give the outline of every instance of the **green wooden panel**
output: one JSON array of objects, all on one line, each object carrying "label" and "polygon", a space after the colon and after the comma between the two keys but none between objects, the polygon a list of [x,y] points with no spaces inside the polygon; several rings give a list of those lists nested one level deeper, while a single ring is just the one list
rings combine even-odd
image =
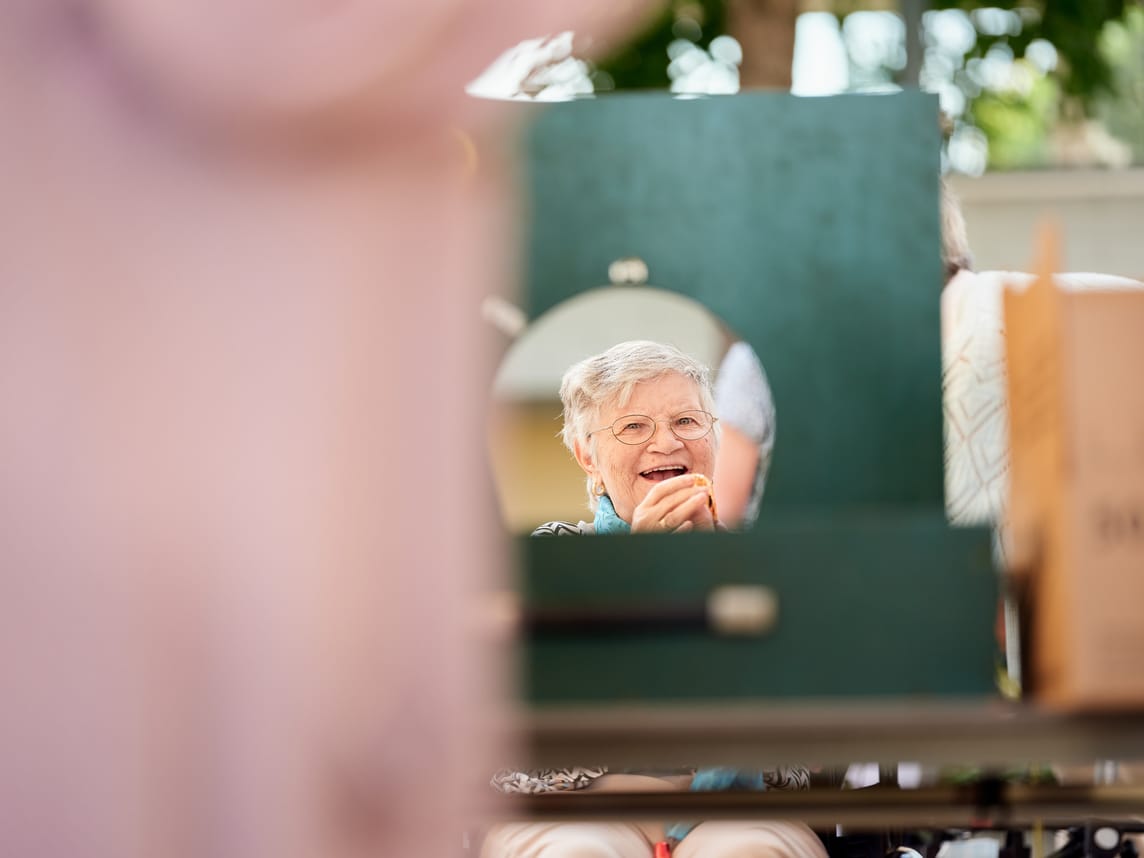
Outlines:
[{"label": "green wooden panel", "polygon": [[995,650],[992,630],[998,583],[990,563],[988,534],[984,529],[950,530],[940,512],[898,513],[885,511],[797,518],[767,517],[749,534],[523,539],[526,602],[534,609],[571,612],[702,601],[713,586],[731,583],[766,584],[779,594],[779,621],[772,633],[764,638],[724,638],[696,628],[630,633],[587,629],[580,633],[533,634],[524,648],[523,677],[525,697],[537,703],[803,697],[975,695],[992,693]]},{"label": "green wooden panel", "polygon": [[526,306],[533,316],[603,281],[610,261],[633,254],[648,261],[653,285],[690,296],[709,307],[755,347],[765,363],[778,407],[778,439],[763,512],[755,531],[742,535],[525,540],[521,545],[526,603],[535,611],[617,610],[680,602],[698,605],[713,585],[757,582],[774,588],[780,601],[780,626],[766,639],[725,639],[694,627],[531,635],[522,653],[526,695],[536,703],[641,700],[990,694],[995,652],[992,630],[997,591],[986,530],[950,530],[942,513],[939,304],[941,282],[936,99],[913,91],[896,94],[809,99],[766,93],[685,101],[662,94],[623,95],[553,106],[539,115],[526,136],[530,233],[527,246]]},{"label": "green wooden panel", "polygon": [[939,147],[936,98],[915,91],[891,95],[800,98],[772,92],[683,101],[664,94],[631,94],[556,105],[542,111],[530,128],[526,144],[529,204],[525,305],[532,316],[604,280],[609,262],[633,254],[648,261],[653,285],[686,294],[706,305],[753,345],[767,368],[778,410],[778,437],[764,512],[785,507],[942,502],[939,324],[940,284],[938,191]]}]

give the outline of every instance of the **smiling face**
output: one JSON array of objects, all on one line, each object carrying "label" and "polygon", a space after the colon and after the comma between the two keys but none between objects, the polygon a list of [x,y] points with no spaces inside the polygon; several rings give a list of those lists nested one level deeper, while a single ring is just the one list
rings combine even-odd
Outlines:
[{"label": "smiling face", "polygon": [[587,445],[577,443],[574,450],[577,460],[587,473],[603,485],[621,519],[630,523],[635,509],[657,482],[686,473],[712,475],[715,459],[715,433],[711,432],[697,440],[680,440],[670,431],[667,420],[682,412],[704,409],[697,385],[691,379],[672,371],[655,379],[635,384],[629,401],[623,404],[609,403],[601,409],[591,428],[609,427],[618,417],[635,414],[648,415],[657,421],[653,438],[641,444],[629,445],[618,441],[608,428],[595,432]]}]

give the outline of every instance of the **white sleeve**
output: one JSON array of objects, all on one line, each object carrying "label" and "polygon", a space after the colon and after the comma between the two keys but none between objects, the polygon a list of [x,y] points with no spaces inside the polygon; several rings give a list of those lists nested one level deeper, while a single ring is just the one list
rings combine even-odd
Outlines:
[{"label": "white sleeve", "polygon": [[733,344],[723,359],[715,382],[714,391],[717,415],[725,423],[733,426],[759,445],[764,454],[769,454],[774,443],[775,425],[775,409],[771,392],[763,367],[751,346],[741,341]]}]

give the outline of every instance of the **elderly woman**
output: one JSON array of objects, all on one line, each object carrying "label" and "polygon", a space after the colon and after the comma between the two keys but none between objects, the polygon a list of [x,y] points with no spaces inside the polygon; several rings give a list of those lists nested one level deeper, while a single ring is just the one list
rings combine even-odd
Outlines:
[{"label": "elderly woman", "polygon": [[[649,341],[621,343],[568,369],[560,389],[564,412],[563,440],[585,473],[593,522],[551,522],[538,528],[533,535],[567,535],[712,530],[720,527],[708,477],[715,465],[718,433],[707,367],[673,347]],[[500,825],[485,837],[481,858],[650,858],[669,846],[675,858],[826,858],[819,838],[800,822],[665,824],[644,822],[585,823],[527,823]],[[599,767],[522,772],[505,770],[493,777],[493,786],[505,793],[527,793],[747,788],[804,788],[809,780],[805,769],[795,768],[753,772],[718,769],[664,776],[612,771]]]},{"label": "elderly woman", "polygon": [[533,535],[602,534],[617,533],[710,531],[718,525],[709,478],[714,472],[718,434],[708,368],[674,347],[648,341],[625,342],[572,366],[565,375],[560,389],[564,420],[562,439],[586,474],[589,508],[595,513],[593,522],[551,522],[538,528]]}]

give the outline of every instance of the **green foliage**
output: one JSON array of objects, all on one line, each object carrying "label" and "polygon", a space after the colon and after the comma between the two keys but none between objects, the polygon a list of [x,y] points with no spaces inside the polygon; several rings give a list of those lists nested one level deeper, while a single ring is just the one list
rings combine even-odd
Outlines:
[{"label": "green foliage", "polygon": [[1078,103],[1086,112],[1091,110],[1097,97],[1114,92],[1114,74],[1107,57],[1094,48],[1106,22],[1123,19],[1127,9],[1140,7],[1133,0],[971,0],[933,0],[931,7],[935,9],[959,9],[968,12],[985,7],[1022,11],[1023,26],[1018,34],[994,36],[979,33],[977,41],[969,56],[983,57],[992,46],[1000,42],[1007,43],[1016,56],[1022,56],[1026,47],[1035,39],[1045,39],[1057,49],[1060,63],[1054,75],[1058,80],[1065,103]]},{"label": "green foliage", "polygon": [[944,768],[941,772],[940,778],[943,783],[963,786],[977,784],[985,777],[996,777],[1007,783],[1037,785],[1056,784],[1061,781],[1049,764],[1034,763],[1024,766],[1012,766],[997,770],[992,770],[968,766],[955,766]]},{"label": "green foliage", "polygon": [[[976,2],[936,0],[933,5],[970,12],[988,6],[1018,11],[1021,16],[1020,32],[993,36],[980,31],[966,61],[985,56],[999,44],[1011,51],[1019,68],[1023,64],[1028,86],[970,91],[964,120],[984,132],[989,145],[988,159],[991,170],[1046,166],[1051,159],[1047,144],[1057,123],[1077,124],[1086,117],[1098,117],[1111,134],[1132,144],[1136,161],[1144,157],[1144,6],[1130,0],[1050,0],[1030,5],[1031,0]],[[1047,77],[1021,59],[1029,45],[1038,38],[1050,42],[1056,50],[1059,62]]]},{"label": "green foliage", "polygon": [[[1045,39],[1055,46],[1061,62],[1054,74],[1065,101],[1077,103],[1090,112],[1097,100],[1114,93],[1119,79],[1109,53],[1094,49],[1105,25],[1142,12],[1139,0],[930,0],[931,9],[960,9],[967,12],[987,7],[1020,11],[1024,24],[1018,34],[996,36],[980,33],[968,57],[982,57],[997,43],[1006,43],[1019,58],[1027,46],[1036,39]],[[677,38],[708,42],[726,31],[726,0],[672,0],[649,20],[645,28],[615,53],[598,64],[599,70],[610,75],[616,89],[668,88],[666,47]],[[834,0],[840,18],[863,5],[846,0]]]},{"label": "green foliage", "polygon": [[1131,145],[1135,162],[1144,163],[1144,6],[1127,9],[1123,20],[1108,23],[1100,43],[1100,51],[1112,69],[1115,95],[1102,96],[1097,99],[1094,112],[1111,134]]},{"label": "green foliage", "polygon": [[597,64],[598,70],[610,76],[616,89],[668,89],[670,82],[667,73],[668,58],[667,51],[668,45],[679,37],[698,43],[701,39],[706,43],[716,36],[724,33],[726,28],[726,0],[672,0],[654,18],[650,19],[646,27],[616,53]]},{"label": "green foliage", "polygon": [[[1114,136],[1131,144],[1136,162],[1144,161],[1144,0],[929,0],[929,9],[959,9],[967,13],[992,7],[1020,14],[1020,31],[996,35],[978,31],[976,41],[961,62],[955,80],[968,98],[963,121],[980,128],[989,142],[989,166],[1000,169],[1044,165],[1049,157],[1046,140],[1060,115],[1072,123],[1085,116],[1097,116]],[[644,29],[614,54],[598,64],[600,89],[669,89],[667,47],[680,38],[704,45],[725,32],[727,23],[726,0],[669,0],[647,23]],[[1028,65],[1031,84],[1020,89],[984,90],[966,76],[966,61],[985,58],[991,49],[1004,46],[1020,64],[1028,46],[1038,39],[1051,43],[1057,52],[1057,66],[1046,76]],[[833,11],[840,17],[870,6],[861,0],[833,0]],[[882,68],[876,72],[889,81],[898,69]]]},{"label": "green foliage", "polygon": [[984,132],[989,142],[989,163],[991,168],[1006,169],[1035,166],[1045,163],[1047,159],[1046,144],[1047,133],[1054,122],[1059,95],[1058,86],[1052,78],[1042,76],[1035,79],[1028,93],[1012,91],[998,92],[984,91],[969,104],[968,119]]}]

